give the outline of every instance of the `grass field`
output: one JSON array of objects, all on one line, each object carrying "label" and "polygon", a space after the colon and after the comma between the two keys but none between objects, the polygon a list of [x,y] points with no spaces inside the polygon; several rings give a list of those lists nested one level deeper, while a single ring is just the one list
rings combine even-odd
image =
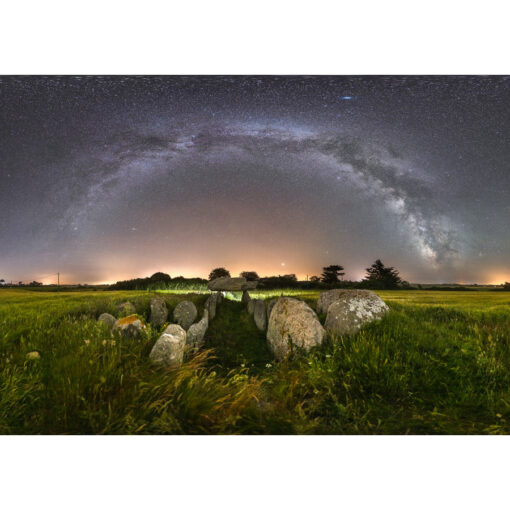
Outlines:
[{"label": "grass field", "polygon": [[[0,434],[129,434],[133,433],[208,434],[477,434],[510,432],[510,293],[492,292],[385,291],[379,293],[392,310],[380,323],[367,326],[357,336],[333,339],[305,356],[274,363],[264,340],[236,295],[222,303],[206,335],[206,349],[176,370],[157,370],[148,363],[149,351],[160,333],[148,327],[142,340],[121,341],[95,320],[101,312],[115,313],[115,304],[128,300],[134,302],[138,314],[148,319],[150,294],[146,292],[37,292],[2,289],[0,293]],[[314,305],[319,293],[288,291],[284,295],[295,295]],[[162,294],[171,310],[184,296],[170,292]],[[202,311],[206,293],[186,294]],[[27,352],[39,351],[40,359],[27,359]],[[258,297],[270,297],[283,292],[259,293]]]}]

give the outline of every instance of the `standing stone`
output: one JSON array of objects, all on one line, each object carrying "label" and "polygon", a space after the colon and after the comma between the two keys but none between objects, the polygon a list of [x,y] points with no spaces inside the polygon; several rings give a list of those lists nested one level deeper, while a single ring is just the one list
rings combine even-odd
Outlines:
[{"label": "standing stone", "polygon": [[131,315],[136,313],[136,309],[133,303],[129,302],[125,302],[118,305],[117,304],[117,309],[119,313],[120,316],[124,316]]},{"label": "standing stone", "polygon": [[248,291],[246,290],[244,290],[242,295],[241,302],[241,303],[246,304],[250,301],[251,298]]},{"label": "standing stone", "polygon": [[133,314],[119,319],[115,322],[114,331],[119,332],[122,337],[127,338],[135,338],[140,337],[142,332],[145,327],[141,321],[138,316]]},{"label": "standing stone", "polygon": [[99,316],[98,321],[103,323],[110,327],[110,328],[114,326],[117,319],[112,315],[108,313],[104,313]]},{"label": "standing stone", "polygon": [[208,313],[209,320],[213,320],[216,314],[216,310],[217,300],[216,294],[211,294],[207,299],[204,306]]},{"label": "standing stone", "polygon": [[267,319],[265,302],[263,300],[257,299],[254,305],[254,320],[257,327],[260,331],[265,331],[267,326]]},{"label": "standing stone", "polygon": [[167,320],[168,314],[168,310],[165,302],[162,298],[158,297],[151,298],[150,305],[151,312],[150,315],[150,322],[153,327],[158,328],[162,326]]},{"label": "standing stone", "polygon": [[180,366],[183,362],[186,343],[186,333],[182,327],[176,324],[170,324],[156,342],[151,350],[149,358],[155,365],[166,367],[173,367]]},{"label": "standing stone", "polygon": [[248,301],[247,308],[248,313],[251,315],[254,313],[255,301],[257,300],[250,299],[252,300]]},{"label": "standing stone", "polygon": [[181,301],[175,308],[173,312],[173,317],[175,322],[181,326],[184,330],[188,330],[191,325],[195,320],[198,313],[195,305],[190,301]]},{"label": "standing stone", "polygon": [[242,291],[256,288],[259,282],[255,281],[248,281],[243,277],[221,277],[210,281],[208,284],[208,289],[212,291]]},{"label": "standing stone", "polygon": [[277,301],[272,310],[269,321],[267,333],[268,344],[276,359],[280,360],[284,358],[296,347],[307,350],[322,343],[325,335],[325,331],[319,321],[315,312],[304,302],[293,298],[281,297]]},{"label": "standing stone", "polygon": [[272,310],[278,299],[276,298],[269,300],[267,307],[267,321],[269,322],[270,317]]},{"label": "standing stone", "polygon": [[342,294],[339,299],[335,301],[329,306],[325,323],[325,327],[328,332],[335,333],[341,335],[348,335],[356,333],[363,325],[382,318],[390,309],[383,300],[375,293],[367,290],[352,290]]},{"label": "standing stone", "polygon": [[205,315],[198,323],[192,324],[187,332],[186,345],[189,348],[193,351],[196,351],[202,347],[204,343],[204,337],[208,327],[208,320],[207,315]]}]

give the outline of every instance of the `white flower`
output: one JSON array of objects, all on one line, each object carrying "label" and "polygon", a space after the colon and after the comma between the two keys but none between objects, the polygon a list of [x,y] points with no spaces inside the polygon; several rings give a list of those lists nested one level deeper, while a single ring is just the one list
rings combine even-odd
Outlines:
[{"label": "white flower", "polygon": [[264,366],[267,368],[271,368],[272,366],[272,364],[268,363]]},{"label": "white flower", "polygon": [[326,354],[326,358],[331,358],[331,355],[330,354]]}]

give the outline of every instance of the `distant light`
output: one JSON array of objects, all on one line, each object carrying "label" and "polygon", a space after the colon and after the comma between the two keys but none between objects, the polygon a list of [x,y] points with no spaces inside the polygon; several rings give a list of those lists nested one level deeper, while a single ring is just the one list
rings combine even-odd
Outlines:
[{"label": "distant light", "polygon": [[342,100],[350,100],[354,99],[354,96],[340,96],[339,99]]},{"label": "distant light", "polygon": [[282,261],[281,266],[285,266],[285,262],[283,262]]}]

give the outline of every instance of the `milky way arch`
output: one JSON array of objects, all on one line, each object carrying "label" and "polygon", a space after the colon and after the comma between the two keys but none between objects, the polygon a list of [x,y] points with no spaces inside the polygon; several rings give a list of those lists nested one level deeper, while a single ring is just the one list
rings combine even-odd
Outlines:
[{"label": "milky way arch", "polygon": [[[103,220],[102,215],[144,193],[144,188],[150,188],[146,199],[159,205],[176,200],[183,206],[196,182],[190,174],[197,172],[201,177],[214,183],[216,176],[207,176],[207,167],[222,167],[236,175],[237,188],[229,191],[234,195],[259,194],[265,207],[263,185],[259,191],[251,189],[252,180],[267,180],[268,171],[276,175],[275,185],[292,189],[293,182],[316,180],[317,186],[310,190],[311,195],[321,186],[356,193],[360,212],[369,201],[379,214],[366,219],[376,224],[382,221],[394,225],[407,240],[409,249],[428,263],[436,266],[457,260],[462,242],[450,219],[435,206],[431,215],[430,202],[435,200],[429,176],[406,161],[394,150],[345,135],[294,127],[286,129],[261,125],[215,125],[199,126],[192,130],[183,128],[125,132],[108,138],[100,151],[94,150],[94,158],[89,158],[84,154],[68,177],[68,189],[73,189],[72,199],[55,232],[56,237],[65,237],[71,232],[95,233]],[[217,186],[212,186],[211,193],[216,193],[219,200],[229,201],[232,197],[220,193],[221,187],[229,189],[228,179]],[[151,190],[155,182],[159,189],[156,198]],[[168,226],[171,232],[180,227]],[[357,213],[355,204],[351,214]]]}]

